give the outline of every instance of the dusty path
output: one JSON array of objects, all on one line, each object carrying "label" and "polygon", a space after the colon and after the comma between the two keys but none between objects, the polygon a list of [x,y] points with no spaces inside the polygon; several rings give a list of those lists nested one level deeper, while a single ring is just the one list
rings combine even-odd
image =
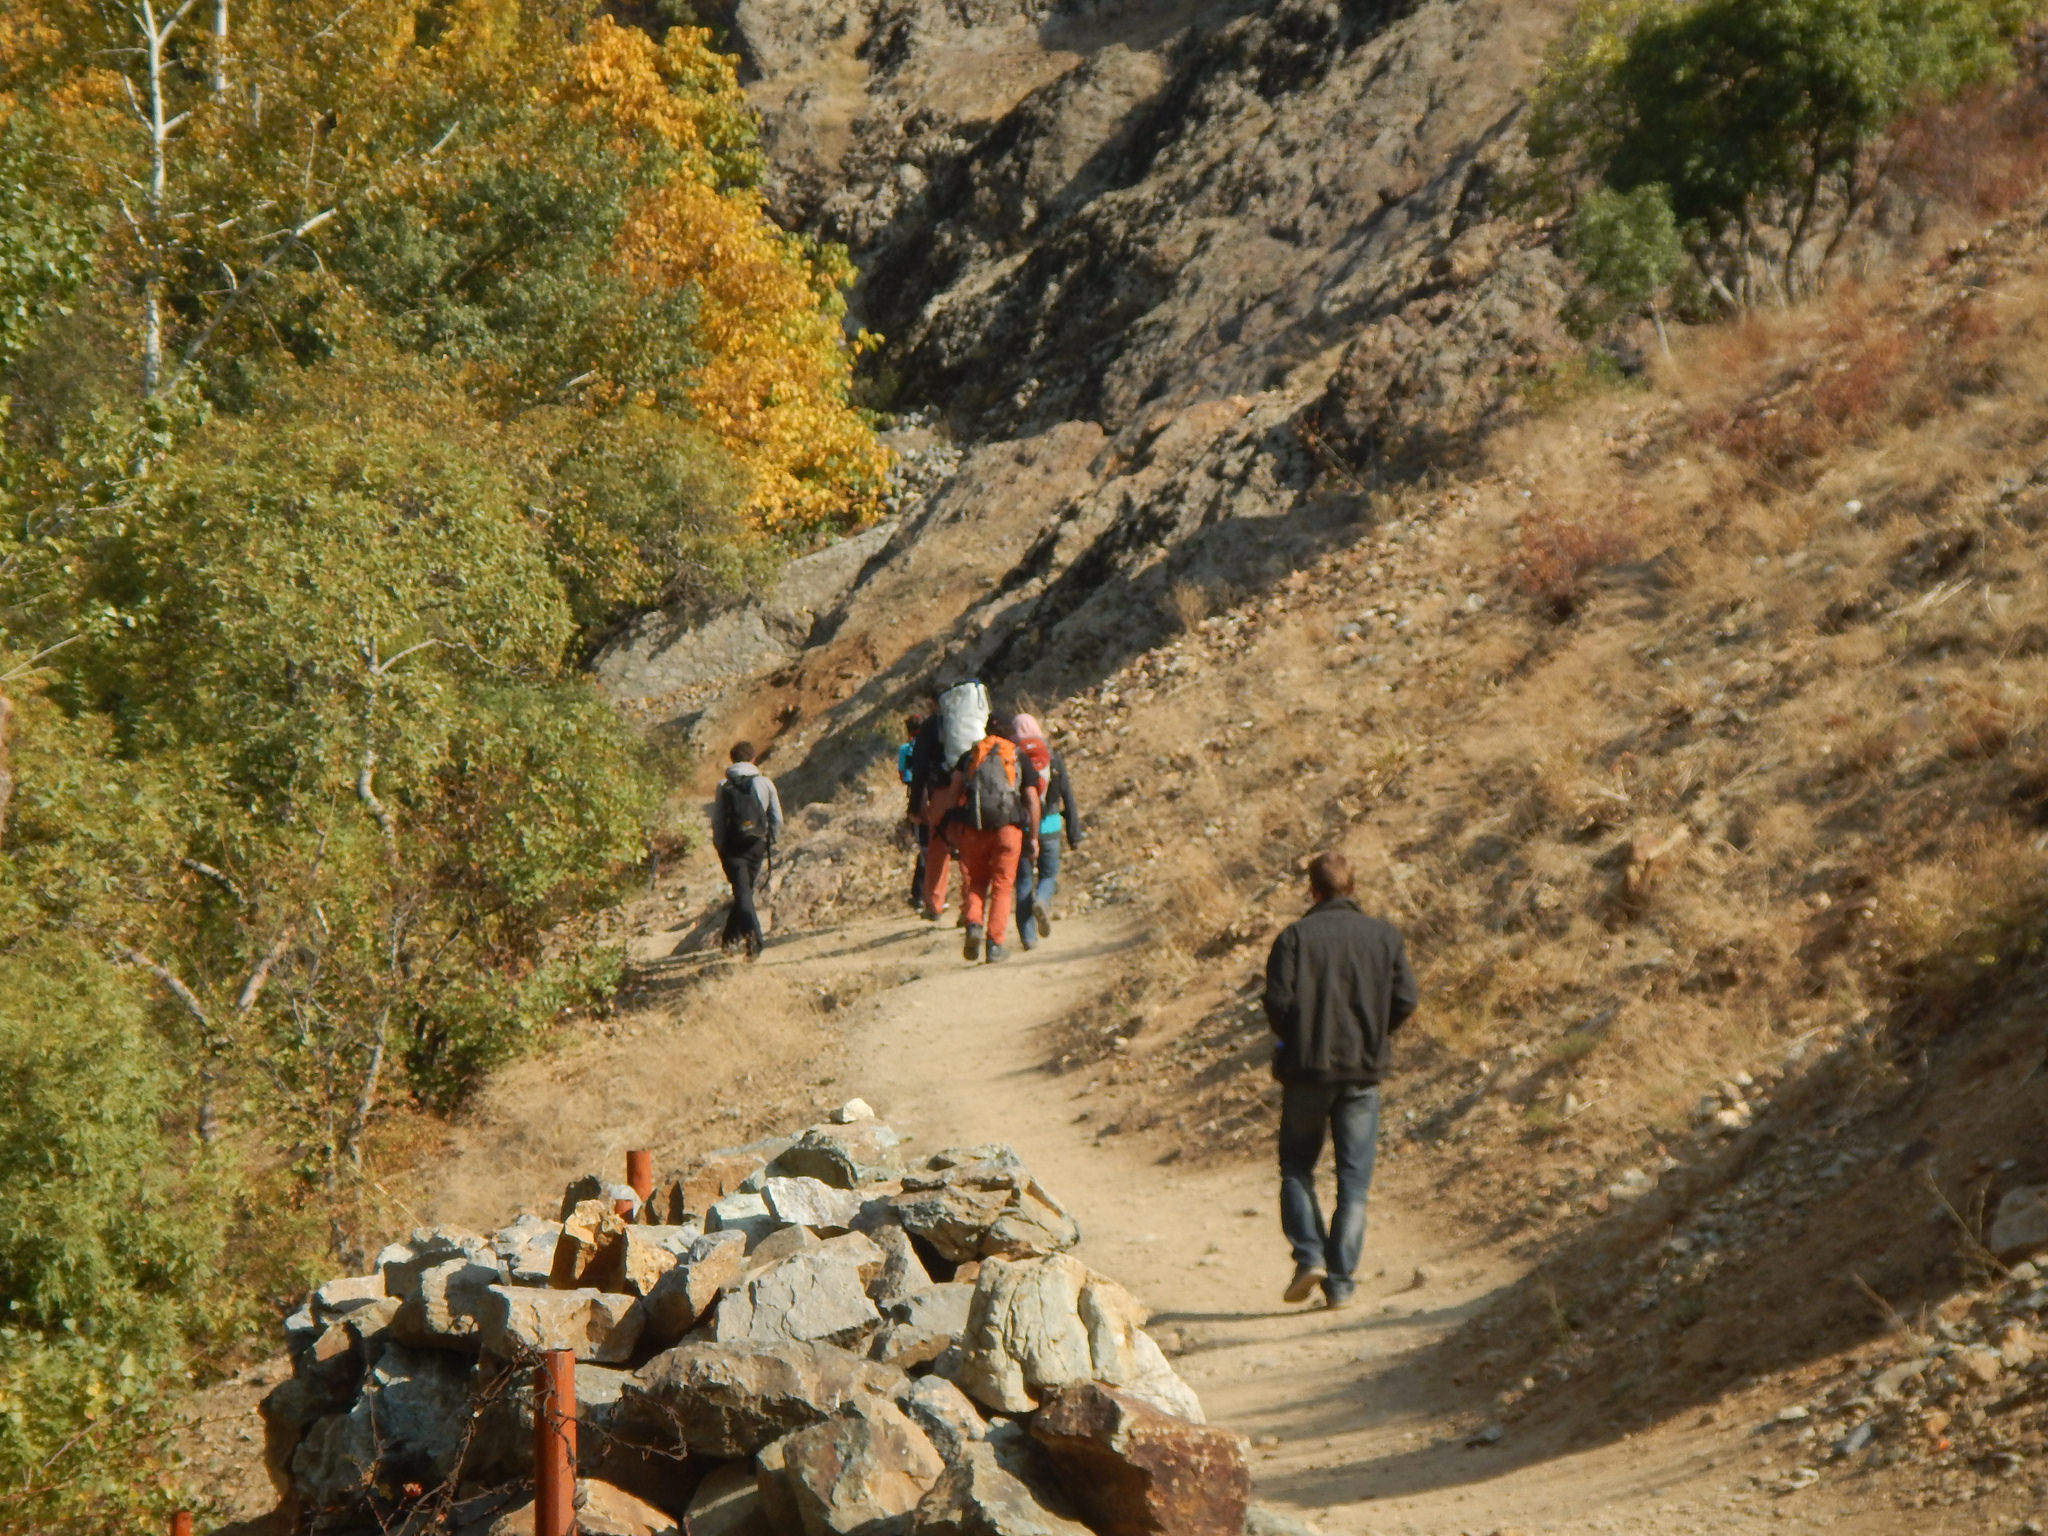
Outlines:
[{"label": "dusty path", "polygon": [[762,966],[808,985],[830,985],[850,968],[887,965],[912,978],[861,1003],[849,1028],[843,1082],[924,1148],[989,1140],[1010,1141],[1083,1224],[1082,1256],[1144,1297],[1211,1417],[1252,1437],[1259,1499],[1305,1516],[1325,1531],[1487,1536],[1495,1532],[1625,1532],[1656,1536],[1706,1532],[1980,1530],[1982,1515],[1857,1511],[1813,1495],[1780,1496],[1752,1483],[1759,1458],[1746,1448],[1752,1423],[1665,1428],[1575,1454],[1525,1424],[1495,1447],[1465,1448],[1497,1382],[1454,1388],[1423,1353],[1515,1274],[1512,1264],[1433,1229],[1425,1207],[1403,1207],[1396,1172],[1377,1189],[1358,1306],[1337,1314],[1284,1307],[1277,1298],[1291,1266],[1277,1230],[1275,1181],[1265,1163],[1194,1167],[1154,1162],[1128,1140],[1098,1138],[1088,1074],[1046,1074],[1043,1030],[1100,989],[1139,936],[1108,918],[1065,920],[1041,949],[994,969],[963,964],[956,933],[904,918],[875,920],[772,946]]}]

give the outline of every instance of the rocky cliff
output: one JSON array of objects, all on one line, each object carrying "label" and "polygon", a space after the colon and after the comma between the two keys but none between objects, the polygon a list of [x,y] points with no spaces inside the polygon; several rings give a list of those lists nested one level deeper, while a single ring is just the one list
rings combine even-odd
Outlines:
[{"label": "rocky cliff", "polygon": [[[1428,467],[1499,414],[1518,384],[1558,350],[1562,272],[1544,236],[1503,210],[1520,95],[1565,5],[1494,0],[1248,0],[1210,4],[1139,0],[742,0],[723,16],[761,111],[781,216],[851,247],[861,270],[855,314],[888,338],[878,374],[899,407],[930,407],[965,452],[953,477],[911,505],[885,556],[853,564],[915,623],[869,624],[858,585],[816,626],[794,682],[807,703],[839,703],[859,673],[863,705],[891,708],[911,675],[948,659],[1025,690],[1054,692],[1096,678],[1186,619],[1274,578],[1368,518],[1373,487]],[[675,626],[645,625],[607,665],[647,674],[649,652],[695,642]],[[858,666],[817,649],[856,629],[869,638]],[[933,565],[941,532],[944,552],[922,588],[882,578]]]}]

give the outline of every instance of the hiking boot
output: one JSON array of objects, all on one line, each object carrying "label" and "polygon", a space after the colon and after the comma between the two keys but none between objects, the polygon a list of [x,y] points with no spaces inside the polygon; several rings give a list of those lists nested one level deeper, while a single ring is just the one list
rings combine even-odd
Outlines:
[{"label": "hiking boot", "polygon": [[1034,950],[1040,941],[1037,937],[1020,931],[1019,938],[1024,950],[1029,951]]},{"label": "hiking boot", "polygon": [[976,962],[981,960],[984,935],[985,930],[979,925],[966,925],[963,955],[968,962]]},{"label": "hiking boot", "polygon": [[938,922],[942,917],[945,909],[932,907],[924,904],[920,904],[919,913],[923,920],[934,923]]},{"label": "hiking boot", "polygon": [[757,961],[760,957],[764,946],[764,941],[758,937],[748,938],[744,947],[745,951],[745,959],[749,962]]},{"label": "hiking boot", "polygon": [[1034,923],[1040,937],[1049,937],[1052,926],[1049,904],[1041,900],[1034,898],[1032,905]]},{"label": "hiking boot", "polygon": [[1353,1286],[1340,1285],[1326,1278],[1322,1284],[1325,1310],[1340,1310],[1350,1307],[1355,1299]]},{"label": "hiking boot", "polygon": [[1310,1298],[1326,1278],[1326,1271],[1319,1266],[1298,1265],[1291,1280],[1283,1293],[1283,1300],[1290,1304],[1304,1302]]},{"label": "hiking boot", "polygon": [[988,963],[997,963],[1009,958],[1009,952],[1003,944],[992,942],[987,945],[986,959]]}]

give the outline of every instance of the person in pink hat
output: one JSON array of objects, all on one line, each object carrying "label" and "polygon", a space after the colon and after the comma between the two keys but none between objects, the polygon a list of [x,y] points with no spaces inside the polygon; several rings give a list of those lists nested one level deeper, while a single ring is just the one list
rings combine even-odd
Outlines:
[{"label": "person in pink hat", "polygon": [[1013,738],[1038,771],[1041,782],[1042,813],[1034,869],[1019,869],[1015,890],[1020,941],[1026,950],[1034,949],[1051,931],[1051,904],[1057,888],[1063,838],[1068,849],[1078,847],[1084,835],[1075,805],[1071,782],[1062,754],[1053,748],[1045,731],[1033,716],[1021,713],[1012,718]]}]

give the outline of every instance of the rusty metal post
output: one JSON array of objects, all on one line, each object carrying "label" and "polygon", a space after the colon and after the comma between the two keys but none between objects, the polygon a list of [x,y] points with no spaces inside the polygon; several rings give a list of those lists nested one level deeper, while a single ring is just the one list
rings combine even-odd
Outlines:
[{"label": "rusty metal post", "polygon": [[574,1352],[567,1349],[546,1350],[536,1371],[534,1389],[534,1536],[574,1536],[577,1440]]},{"label": "rusty metal post", "polygon": [[193,1516],[191,1511],[181,1509],[172,1514],[170,1524],[171,1536],[193,1536]]},{"label": "rusty metal post", "polygon": [[654,1187],[654,1179],[651,1149],[627,1150],[626,1157],[626,1182],[637,1194],[641,1203],[642,1219],[646,1221],[646,1214]]}]

